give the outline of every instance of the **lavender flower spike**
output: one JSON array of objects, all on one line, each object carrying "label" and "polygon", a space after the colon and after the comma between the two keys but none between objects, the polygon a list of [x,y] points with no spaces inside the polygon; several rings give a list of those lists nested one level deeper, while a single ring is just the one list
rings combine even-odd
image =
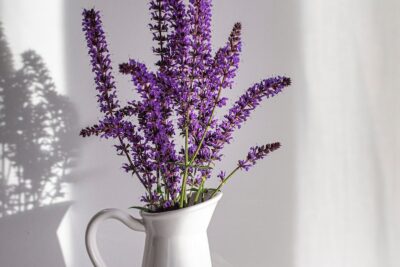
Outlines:
[{"label": "lavender flower spike", "polygon": [[162,67],[166,66],[165,57],[168,51],[166,47],[167,36],[166,35],[168,31],[168,27],[166,17],[166,6],[167,4],[165,0],[151,0],[149,9],[151,14],[151,18],[153,22],[149,24],[150,29],[153,34],[153,41],[156,41],[158,46],[153,47],[153,51],[156,55],[160,56],[160,60],[156,64],[157,66]]},{"label": "lavender flower spike", "polygon": [[101,111],[109,115],[119,106],[116,94],[116,89],[114,79],[112,72],[111,62],[108,48],[99,12],[92,9],[88,10],[84,9],[83,14],[84,19],[82,24],[89,50],[88,54],[89,54],[91,58],[92,70],[95,75],[96,90],[100,93],[97,95],[100,108]]},{"label": "lavender flower spike", "polygon": [[256,84],[251,87],[237,100],[233,106],[224,117],[224,119],[216,128],[215,132],[209,138],[214,139],[213,144],[214,144],[213,151],[214,156],[216,159],[220,159],[220,151],[223,147],[225,143],[230,143],[233,132],[236,128],[240,128],[250,115],[252,110],[253,110],[260,104],[263,99],[272,97],[281,92],[283,88],[291,84],[290,78],[278,76],[272,78],[266,79],[261,82]]},{"label": "lavender flower spike", "polygon": [[113,137],[119,139],[119,145],[115,146],[119,155],[126,155],[129,164],[124,164],[124,169],[135,174],[148,191],[150,187],[141,176],[137,169],[139,164],[134,164],[129,151],[129,145],[124,142],[124,139],[137,140],[142,139],[137,134],[134,127],[125,127],[130,123],[122,122],[123,114],[119,109],[119,104],[117,99],[116,90],[109,52],[99,12],[93,9],[87,10],[83,10],[83,17],[82,28],[85,33],[88,49],[88,53],[91,59],[92,70],[95,75],[96,90],[98,91],[97,97],[101,112],[105,113],[105,117],[97,124],[91,127],[87,127],[80,132],[80,136],[100,135],[105,138]]},{"label": "lavender flower spike", "polygon": [[[202,84],[199,94],[198,113],[198,121],[202,122],[202,127],[193,127],[194,136],[196,141],[189,149],[191,152],[195,151],[193,156],[197,156],[197,161],[203,162],[215,159],[209,151],[213,146],[213,142],[210,138],[209,128],[214,128],[217,122],[213,117],[215,110],[226,105],[227,98],[221,97],[222,89],[232,86],[235,75],[238,68],[240,51],[241,51],[241,23],[235,23],[225,46],[219,49],[216,53],[207,74],[208,80]],[[209,174],[205,177],[209,179]]]},{"label": "lavender flower spike", "polygon": [[262,159],[270,153],[280,148],[281,146],[280,142],[277,142],[273,143],[260,146],[251,147],[246,158],[246,159],[238,161],[238,165],[239,169],[243,169],[247,172],[250,168],[250,167],[255,165],[258,160]]},{"label": "lavender flower spike", "polygon": [[227,177],[224,171],[221,171],[218,177],[221,181],[219,186],[217,188],[212,195],[213,196],[218,192],[221,190],[222,186],[226,184],[229,179],[239,170],[243,169],[246,171],[248,171],[252,165],[253,167],[257,162],[258,160],[262,159],[268,155],[270,153],[280,148],[280,146],[281,146],[279,142],[275,142],[275,143],[268,144],[260,146],[255,146],[250,148],[250,150],[247,155],[246,159],[242,160],[239,160],[237,166]]}]

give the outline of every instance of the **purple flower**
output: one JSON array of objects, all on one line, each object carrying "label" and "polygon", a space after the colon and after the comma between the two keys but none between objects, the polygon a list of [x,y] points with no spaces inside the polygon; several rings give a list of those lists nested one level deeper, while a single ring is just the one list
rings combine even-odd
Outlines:
[{"label": "purple flower", "polygon": [[227,44],[223,47],[218,50],[215,56],[213,67],[213,73],[217,81],[217,85],[223,88],[231,88],[233,83],[234,78],[239,65],[239,55],[241,51],[241,31],[242,27],[240,22],[234,24],[234,26],[229,37]]},{"label": "purple flower", "polygon": [[225,143],[230,143],[233,133],[236,128],[240,128],[250,115],[253,110],[260,104],[263,99],[272,97],[281,92],[283,88],[290,85],[290,78],[278,76],[272,78],[266,79],[261,82],[254,85],[247,90],[235,103],[232,108],[229,109],[228,114],[224,116],[224,120],[220,122],[213,133],[209,135],[209,141],[213,146],[213,157],[218,160],[221,158],[220,151],[223,147]]},{"label": "purple flower", "polygon": [[224,180],[226,176],[226,172],[224,171],[220,171],[220,173],[216,176],[222,181],[220,182],[224,181]]},{"label": "purple flower", "polygon": [[133,82],[142,100],[135,105],[137,112],[136,114],[139,122],[139,130],[144,133],[145,144],[151,144],[151,153],[150,158],[154,161],[149,169],[154,172],[167,174],[166,185],[171,191],[175,191],[174,186],[177,181],[177,166],[171,163],[177,161],[173,139],[171,138],[174,134],[174,130],[172,121],[169,117],[171,116],[171,99],[169,95],[165,93],[162,87],[165,84],[159,83],[158,77],[154,74],[148,71],[145,65],[130,59],[129,63],[120,64],[120,72],[124,74],[130,74]]},{"label": "purple flower", "polygon": [[173,207],[173,202],[169,200],[167,201],[165,201],[163,205],[163,208],[166,210],[171,209],[169,208]]},{"label": "purple flower", "polygon": [[209,128],[215,128],[217,121],[212,118],[214,109],[222,107],[227,103],[227,98],[221,96],[221,90],[231,86],[234,77],[238,68],[239,60],[239,56],[241,49],[241,23],[236,23],[233,28],[225,46],[219,49],[216,54],[206,75],[208,78],[199,93],[200,100],[198,104],[198,119],[200,122],[196,128],[192,127],[194,132],[195,140],[192,145],[191,150],[196,151],[204,134],[205,141],[203,145],[204,148],[199,151],[198,159],[198,163],[203,163],[214,158],[211,149],[214,145],[214,141],[210,141],[210,133],[205,130],[207,130],[205,125],[209,122]]},{"label": "purple flower", "polygon": [[151,0],[149,9],[151,16],[152,23],[149,23],[149,27],[152,32],[153,36],[153,41],[157,42],[157,46],[153,47],[153,51],[156,55],[160,56],[160,58],[156,65],[162,68],[166,65],[165,59],[164,58],[168,51],[166,45],[167,38],[166,33],[167,35],[168,27],[166,17],[166,0]]},{"label": "purple flower", "polygon": [[102,22],[98,11],[84,9],[83,16],[84,17],[82,25],[86,38],[89,51],[88,53],[91,58],[92,70],[95,75],[96,90],[98,91],[98,100],[101,112],[103,112],[109,115],[119,106],[116,94],[116,90],[111,64],[109,52],[103,28],[102,27]]},{"label": "purple flower", "polygon": [[238,161],[238,167],[247,171],[251,168],[250,167],[255,165],[258,160],[262,159],[270,153],[276,150],[281,146],[279,142],[268,144],[261,146],[259,146],[251,147],[250,150],[247,155],[246,159]]}]

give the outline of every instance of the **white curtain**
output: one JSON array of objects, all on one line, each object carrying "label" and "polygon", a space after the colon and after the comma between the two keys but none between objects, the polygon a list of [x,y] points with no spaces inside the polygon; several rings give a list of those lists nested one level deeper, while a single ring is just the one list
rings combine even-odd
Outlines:
[{"label": "white curtain", "polygon": [[400,1],[351,0],[327,1],[304,0],[301,10],[301,39],[304,73],[304,97],[300,101],[297,122],[298,138],[297,167],[297,213],[294,266],[299,267],[387,267],[400,266],[400,183],[399,179],[400,119]]}]

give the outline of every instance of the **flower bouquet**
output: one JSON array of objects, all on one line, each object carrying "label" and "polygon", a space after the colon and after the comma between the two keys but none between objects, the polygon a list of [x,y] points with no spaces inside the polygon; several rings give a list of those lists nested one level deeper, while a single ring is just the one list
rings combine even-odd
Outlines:
[{"label": "flower bouquet", "polygon": [[115,81],[108,47],[99,12],[92,9],[83,11],[83,30],[85,34],[97,91],[97,101],[103,116],[99,122],[80,131],[80,135],[86,137],[95,135],[108,139],[116,139],[116,154],[126,157],[123,168],[126,172],[136,176],[146,191],[140,200],[144,202],[143,209],[149,212],[159,212],[180,209],[200,203],[215,196],[235,173],[240,170],[248,171],[256,162],[281,146],[278,142],[252,147],[243,159],[238,160],[236,168],[230,172],[222,171],[215,176],[219,179],[219,187],[211,189],[207,187],[207,182],[213,175],[214,164],[221,160],[223,147],[232,141],[232,133],[242,126],[254,110],[264,99],[275,96],[291,83],[289,78],[281,76],[265,79],[251,86],[230,108],[221,120],[215,116],[218,109],[227,104],[227,98],[223,96],[225,91],[232,88],[238,67],[241,48],[241,23],[234,24],[226,44],[213,53],[211,46],[211,0],[191,0],[187,6],[180,0],[151,0],[149,7],[152,21],[149,25],[155,44],[152,50],[159,58],[152,70],[138,60],[132,59],[119,65],[119,72],[131,78],[135,94],[139,99],[122,104],[118,99]]}]

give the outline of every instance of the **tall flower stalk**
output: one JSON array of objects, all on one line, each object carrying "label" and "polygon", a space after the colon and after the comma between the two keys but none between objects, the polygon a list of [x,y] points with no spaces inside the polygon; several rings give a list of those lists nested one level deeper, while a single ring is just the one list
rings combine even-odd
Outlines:
[{"label": "tall flower stalk", "polygon": [[[224,171],[217,175],[221,182],[217,189],[211,190],[206,188],[205,183],[212,175],[215,162],[221,160],[224,145],[231,142],[234,130],[241,127],[258,105],[266,98],[273,97],[291,83],[289,78],[280,76],[269,78],[253,85],[237,100],[222,119],[217,119],[216,115],[219,109],[227,104],[227,98],[223,96],[225,89],[231,89],[239,66],[239,58],[242,47],[241,35],[242,27],[241,23],[235,23],[225,45],[213,53],[211,46],[211,20],[212,0],[192,0],[186,5],[183,0],[152,0],[149,4],[151,19],[150,27],[155,44],[152,50],[159,58],[156,64],[156,70],[150,70],[145,64],[133,59],[119,65],[120,73],[131,76],[133,88],[141,99],[122,105],[118,101],[109,52],[99,12],[92,9],[83,11],[83,29],[85,33],[95,79],[99,107],[104,116],[97,124],[87,127],[80,132],[83,137],[94,135],[106,138],[117,139],[117,154],[126,156],[127,162],[123,166],[124,170],[137,176],[147,192],[141,198],[150,211],[161,211],[186,207],[215,195],[238,170],[247,170],[259,160],[281,146],[277,142],[251,148],[245,159],[239,160],[236,168],[226,176]],[[182,138],[182,146],[174,143],[178,135]],[[137,124],[132,124],[132,117],[137,117]]]}]

